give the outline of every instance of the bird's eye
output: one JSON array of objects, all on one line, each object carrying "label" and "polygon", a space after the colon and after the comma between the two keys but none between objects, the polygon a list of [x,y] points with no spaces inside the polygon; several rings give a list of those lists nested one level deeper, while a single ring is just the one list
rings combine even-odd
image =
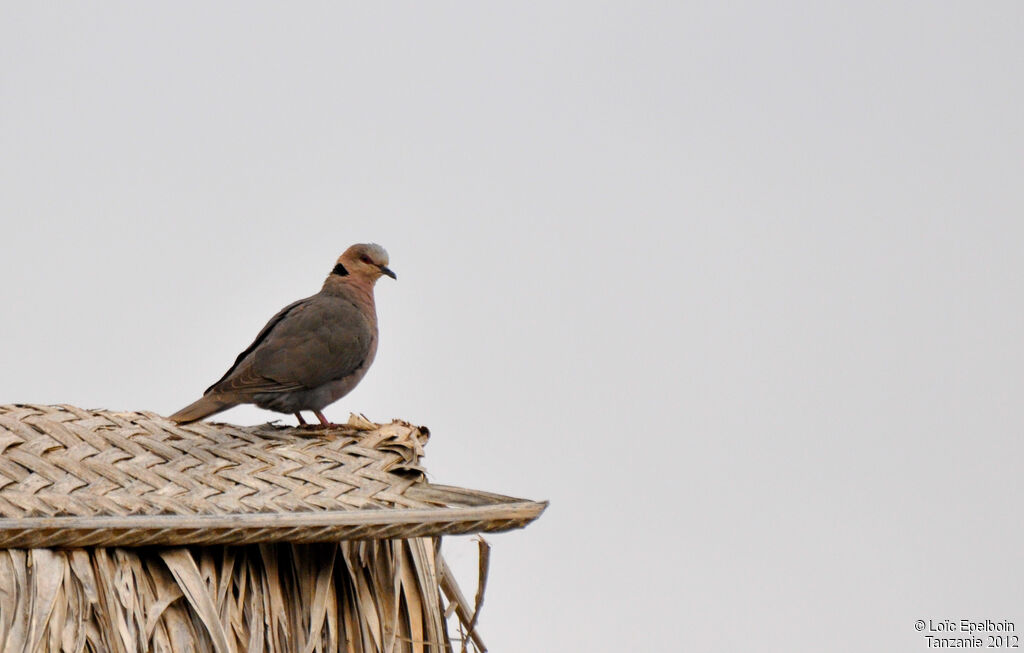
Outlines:
[{"label": "bird's eye", "polygon": [[369,256],[364,255],[360,257],[360,260],[364,263],[368,264],[372,264],[372,261]]}]

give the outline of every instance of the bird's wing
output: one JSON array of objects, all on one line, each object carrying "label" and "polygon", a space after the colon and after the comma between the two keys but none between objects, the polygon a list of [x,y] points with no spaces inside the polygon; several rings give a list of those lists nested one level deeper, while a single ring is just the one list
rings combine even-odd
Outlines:
[{"label": "bird's wing", "polygon": [[295,382],[307,388],[316,388],[326,383],[347,377],[361,367],[369,355],[375,336],[375,328],[365,312],[347,299],[323,294],[296,310],[274,330],[266,345],[257,349],[254,356],[254,367],[262,375],[284,382]]},{"label": "bird's wing", "polygon": [[212,393],[223,394],[247,389],[259,393],[261,387],[266,387],[271,391],[279,389],[280,383],[272,379],[262,378],[252,370],[252,353],[265,342],[272,331],[295,309],[310,301],[314,297],[309,297],[297,301],[285,307],[269,320],[250,345],[237,356],[235,362],[219,380],[206,389],[204,395]]},{"label": "bird's wing", "polygon": [[373,325],[358,307],[345,299],[333,296],[316,295],[288,306],[271,320],[254,342],[239,358],[232,370],[211,389],[218,393],[233,393],[248,394],[290,391],[315,388],[350,375],[362,365],[371,351],[374,335]]}]

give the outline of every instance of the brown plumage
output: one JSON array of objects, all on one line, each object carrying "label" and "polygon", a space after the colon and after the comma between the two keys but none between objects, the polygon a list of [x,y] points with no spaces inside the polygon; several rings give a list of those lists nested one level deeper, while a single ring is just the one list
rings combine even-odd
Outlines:
[{"label": "brown plumage", "polygon": [[169,417],[180,424],[196,421],[240,404],[249,403],[274,411],[295,414],[301,424],[306,424],[299,411],[312,410],[322,425],[330,424],[321,412],[323,408],[350,392],[364,376],[375,356],[377,345],[377,321],[373,293],[374,283],[383,275],[397,277],[388,267],[388,254],[377,244],[356,244],[343,252],[319,293],[286,306],[266,324],[249,347],[243,351],[222,378],[207,389],[202,398]]}]

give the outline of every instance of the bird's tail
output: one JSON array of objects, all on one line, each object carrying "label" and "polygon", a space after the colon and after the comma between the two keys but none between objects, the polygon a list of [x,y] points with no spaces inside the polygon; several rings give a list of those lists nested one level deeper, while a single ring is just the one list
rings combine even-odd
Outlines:
[{"label": "bird's tail", "polygon": [[223,411],[236,405],[237,402],[220,398],[215,395],[205,395],[198,400],[178,411],[168,418],[180,424],[184,424],[196,421]]}]

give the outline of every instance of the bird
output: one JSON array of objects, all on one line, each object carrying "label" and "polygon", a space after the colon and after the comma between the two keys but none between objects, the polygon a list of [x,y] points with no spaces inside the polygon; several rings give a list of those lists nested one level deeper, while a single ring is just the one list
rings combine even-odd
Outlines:
[{"label": "bird", "polygon": [[202,397],[168,417],[179,425],[194,422],[241,404],[252,404],[272,411],[294,414],[302,426],[307,424],[300,411],[312,411],[323,428],[333,426],[322,413],[323,408],[349,393],[362,379],[375,358],[378,342],[377,318],[373,290],[380,276],[398,277],[388,266],[389,258],[385,249],[376,243],[353,244],[341,255],[318,293],[288,305],[271,318],[248,347],[240,353],[228,371],[205,391]]}]

